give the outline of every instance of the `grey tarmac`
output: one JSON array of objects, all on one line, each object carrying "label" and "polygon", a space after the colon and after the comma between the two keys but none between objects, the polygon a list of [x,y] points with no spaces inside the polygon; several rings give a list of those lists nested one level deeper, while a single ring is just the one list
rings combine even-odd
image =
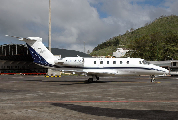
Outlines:
[{"label": "grey tarmac", "polygon": [[149,76],[135,76],[113,77],[101,77],[99,81],[95,81],[94,83],[87,83],[86,81],[89,77],[81,76],[63,76],[59,78],[46,78],[43,76],[31,76],[9,75],[0,75],[0,120],[68,120],[117,120],[115,119],[124,120],[178,120],[178,77],[160,77],[156,78],[157,83],[151,83]]}]

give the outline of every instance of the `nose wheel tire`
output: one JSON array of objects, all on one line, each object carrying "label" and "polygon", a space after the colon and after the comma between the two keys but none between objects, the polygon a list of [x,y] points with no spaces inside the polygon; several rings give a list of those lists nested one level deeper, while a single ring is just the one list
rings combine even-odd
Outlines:
[{"label": "nose wheel tire", "polygon": [[153,74],[151,77],[151,81],[152,83],[155,82],[155,76]]},{"label": "nose wheel tire", "polygon": [[99,78],[100,77],[96,76],[96,80],[99,80]]}]

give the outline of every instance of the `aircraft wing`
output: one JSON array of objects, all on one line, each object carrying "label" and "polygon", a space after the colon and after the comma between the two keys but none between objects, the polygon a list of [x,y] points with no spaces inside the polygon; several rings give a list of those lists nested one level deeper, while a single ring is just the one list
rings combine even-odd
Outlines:
[{"label": "aircraft wing", "polygon": [[63,70],[65,69],[61,70],[61,72],[70,73],[80,74],[84,74],[88,76],[95,76],[95,75],[99,76],[103,76],[107,75],[111,76],[117,74],[113,72],[91,72],[83,71],[83,69],[71,70]]},{"label": "aircraft wing", "polygon": [[115,75],[115,73],[105,72],[87,72],[86,74],[89,76],[97,75],[98,76],[111,76]]}]

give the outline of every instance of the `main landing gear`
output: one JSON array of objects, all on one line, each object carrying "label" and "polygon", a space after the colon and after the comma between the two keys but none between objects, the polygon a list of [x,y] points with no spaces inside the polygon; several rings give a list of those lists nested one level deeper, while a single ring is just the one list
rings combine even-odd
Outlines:
[{"label": "main landing gear", "polygon": [[89,78],[88,81],[88,83],[92,83],[93,82],[93,78]]},{"label": "main landing gear", "polygon": [[150,78],[151,76],[151,82],[155,82],[155,75],[151,75]]},{"label": "main landing gear", "polygon": [[93,77],[88,79],[88,83],[92,83],[94,79],[97,81],[99,80],[99,77],[95,75],[96,76],[91,76]]}]

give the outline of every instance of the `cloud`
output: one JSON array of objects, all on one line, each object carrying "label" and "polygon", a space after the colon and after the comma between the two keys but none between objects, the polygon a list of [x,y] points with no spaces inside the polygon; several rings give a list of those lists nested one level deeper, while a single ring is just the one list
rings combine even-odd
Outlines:
[{"label": "cloud", "polygon": [[[178,11],[177,9],[178,1],[176,0],[165,0],[159,3],[155,3],[152,5],[150,1],[148,5],[146,0],[83,0],[51,0],[52,22],[52,47],[56,47],[69,49],[73,49],[83,51],[83,44],[85,40],[86,50],[92,51],[93,48],[110,38],[124,33],[131,28],[136,29],[143,26],[147,23],[162,15],[169,15],[173,14],[177,15]],[[4,37],[5,34],[16,35],[16,36],[27,37],[34,36],[42,37],[44,42],[47,47],[48,43],[48,17],[49,19],[48,13],[49,1],[33,0],[28,1],[26,0],[0,0],[0,38],[0,44],[11,43],[21,43],[14,39],[10,38]]]},{"label": "cloud", "polygon": [[178,2],[177,0],[166,0],[166,2],[164,4],[165,7],[167,7],[167,9],[171,15],[172,14],[177,15],[178,13],[178,8],[177,10]]}]

